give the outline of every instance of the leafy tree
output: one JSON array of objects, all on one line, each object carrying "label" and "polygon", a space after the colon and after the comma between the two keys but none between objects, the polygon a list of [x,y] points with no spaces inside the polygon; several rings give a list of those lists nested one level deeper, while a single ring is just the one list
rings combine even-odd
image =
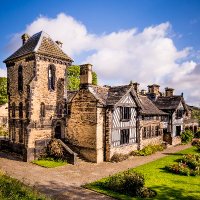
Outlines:
[{"label": "leafy tree", "polygon": [[198,108],[193,108],[192,111],[192,118],[197,119],[199,122],[200,125],[200,109]]},{"label": "leafy tree", "polygon": [[[67,85],[68,90],[77,90],[79,89],[80,81],[80,66],[73,65],[75,66],[70,66],[68,69],[67,73],[68,81],[68,87]],[[97,85],[97,74],[94,72],[92,72],[92,83],[93,85]]]},{"label": "leafy tree", "polygon": [[0,105],[7,103],[8,99],[7,98],[7,78],[5,77],[0,77]]}]

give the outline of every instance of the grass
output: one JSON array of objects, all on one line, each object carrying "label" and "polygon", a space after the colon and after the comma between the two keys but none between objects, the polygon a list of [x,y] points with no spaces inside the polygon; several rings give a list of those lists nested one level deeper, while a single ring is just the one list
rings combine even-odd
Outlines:
[{"label": "grass", "polygon": [[[200,176],[195,177],[191,176],[184,176],[173,174],[164,170],[165,166],[175,162],[176,160],[181,158],[183,154],[193,153],[197,153],[196,148],[193,147],[188,149],[178,152],[168,156],[135,168],[131,169],[135,171],[140,172],[145,175],[145,186],[151,188],[157,192],[157,196],[152,199],[156,200],[160,199],[165,200],[176,200],[174,199],[181,200],[195,200],[200,199]],[[101,185],[108,178],[102,178],[104,179],[85,185],[84,187],[107,195],[113,197],[117,199],[128,200],[138,200],[143,198],[135,198],[104,189]]]},{"label": "grass", "polygon": [[0,200],[45,200],[50,199],[39,193],[34,189],[30,187],[25,185],[19,181],[6,175],[0,170]]},{"label": "grass", "polygon": [[46,159],[38,159],[40,160],[35,160],[31,162],[33,163],[40,166],[47,168],[53,168],[66,165],[68,163],[65,161],[60,160]]}]

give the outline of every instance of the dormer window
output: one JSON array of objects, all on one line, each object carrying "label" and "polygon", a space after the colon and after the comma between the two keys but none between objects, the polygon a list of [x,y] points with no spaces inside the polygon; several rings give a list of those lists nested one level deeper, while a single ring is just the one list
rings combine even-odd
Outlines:
[{"label": "dormer window", "polygon": [[22,66],[19,66],[18,71],[18,91],[21,92],[23,91],[23,71]]},{"label": "dormer window", "polygon": [[129,121],[131,118],[131,108],[129,107],[120,107],[120,114],[121,118],[120,116],[121,120],[122,121]]},{"label": "dormer window", "polygon": [[48,86],[49,90],[55,90],[55,66],[54,65],[50,65],[48,69]]}]

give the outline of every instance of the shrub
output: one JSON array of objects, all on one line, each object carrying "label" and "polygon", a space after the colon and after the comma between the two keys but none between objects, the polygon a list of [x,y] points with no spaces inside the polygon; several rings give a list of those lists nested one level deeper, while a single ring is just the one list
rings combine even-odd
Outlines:
[{"label": "shrub", "polygon": [[192,142],[192,146],[198,147],[197,148],[200,152],[200,139],[194,139]]},{"label": "shrub", "polygon": [[184,155],[180,161],[180,162],[173,164],[170,165],[165,167],[165,169],[171,172],[178,174],[190,176],[196,176],[200,174],[200,154],[186,154],[188,155]]},{"label": "shrub", "polygon": [[52,139],[47,146],[46,151],[46,156],[49,157],[56,159],[64,159],[64,151],[62,146],[56,139]]},{"label": "shrub", "polygon": [[110,190],[115,191],[120,193],[125,194],[132,196],[145,197],[152,197],[156,195],[156,193],[145,187],[144,186],[145,182],[144,180],[144,176],[141,174],[140,173],[128,170],[122,173],[114,175],[109,177],[106,182],[102,183],[102,186]]},{"label": "shrub", "polygon": [[192,141],[192,140],[194,136],[191,130],[185,130],[185,131],[181,133],[181,139],[182,143],[186,144]]},{"label": "shrub", "polygon": [[8,131],[6,131],[6,129],[4,127],[0,127],[0,136],[8,136]]},{"label": "shrub", "polygon": [[196,138],[199,138],[200,140],[200,130],[199,130],[195,133],[194,137]]},{"label": "shrub", "polygon": [[128,159],[129,155],[128,157],[128,154],[115,153],[111,158],[111,162],[120,162],[124,160]]},{"label": "shrub", "polygon": [[195,170],[199,168],[200,168],[200,154],[186,154],[188,155],[184,155],[182,159],[183,162],[187,164],[190,168]]},{"label": "shrub", "polygon": [[145,147],[141,150],[136,151],[132,151],[130,154],[130,155],[135,156],[145,156],[150,155],[158,151],[162,151],[164,150],[164,146],[162,145],[149,145]]}]

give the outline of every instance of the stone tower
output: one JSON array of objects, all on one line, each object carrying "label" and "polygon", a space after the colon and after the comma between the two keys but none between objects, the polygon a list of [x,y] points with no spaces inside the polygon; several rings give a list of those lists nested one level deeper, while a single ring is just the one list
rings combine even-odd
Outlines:
[{"label": "stone tower", "polygon": [[7,65],[8,83],[8,95],[9,103],[8,101],[9,115],[9,138],[12,149],[24,155],[24,160],[28,161],[36,158],[41,149],[47,142],[52,137],[60,138],[64,137],[65,125],[66,121],[65,118],[66,114],[65,105],[66,68],[74,61],[64,53],[60,47],[60,43],[52,40],[49,35],[44,32],[40,32],[35,34],[31,37],[27,34],[22,35],[22,46],[14,53],[3,62]]}]

